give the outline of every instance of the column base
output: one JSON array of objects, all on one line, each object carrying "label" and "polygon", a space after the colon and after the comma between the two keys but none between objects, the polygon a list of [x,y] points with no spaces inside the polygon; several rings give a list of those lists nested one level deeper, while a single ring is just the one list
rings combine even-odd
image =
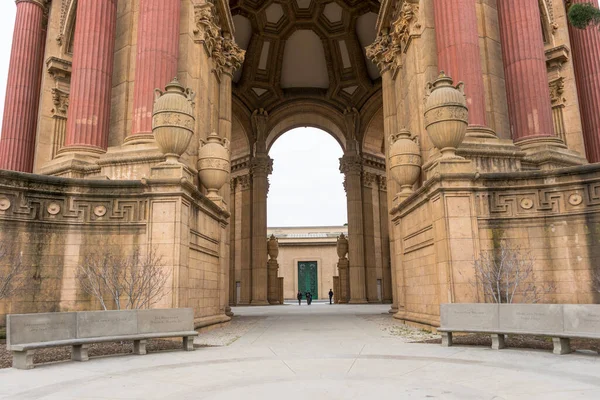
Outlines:
[{"label": "column base", "polygon": [[165,157],[159,150],[155,143],[140,143],[132,142],[128,145],[109,148],[107,152],[98,161],[98,165],[102,168],[102,173],[112,180],[138,180],[151,175],[151,168],[156,165],[165,161]]},{"label": "column base", "polygon": [[515,145],[512,140],[500,139],[496,137],[468,136],[457,150],[457,155],[464,157],[466,159],[473,161],[477,170],[483,173],[512,172],[517,172],[522,170],[522,160],[525,158],[526,154],[523,150]]},{"label": "column base", "polygon": [[152,132],[147,132],[149,133],[142,133],[128,136],[124,141],[123,144],[126,145],[135,145],[148,144],[152,144],[156,147],[156,144],[154,136]]},{"label": "column base", "polygon": [[233,317],[234,315],[230,306],[227,306],[225,309],[225,314],[229,317]]},{"label": "column base", "polygon": [[77,147],[66,147],[60,150],[57,157],[48,163],[40,169],[40,174],[79,179],[87,178],[102,179],[108,178],[103,175],[100,167],[98,164],[98,159],[105,152],[101,149],[93,147]]},{"label": "column base", "polygon": [[491,129],[487,127],[483,126],[473,125],[469,125],[467,129],[467,133],[466,134],[467,138],[473,138],[494,139],[498,139],[496,133]]},{"label": "column base", "polygon": [[579,153],[569,149],[562,140],[554,136],[543,136],[537,137],[526,138],[514,143],[526,153],[523,163],[531,169],[536,169],[547,170],[572,166],[583,165],[588,163],[585,157],[581,156]]},{"label": "column base", "polygon": [[440,156],[440,157],[430,161],[423,165],[423,169],[425,172],[426,181],[434,177],[434,176],[455,175],[471,175],[474,177],[477,171],[476,171],[474,163],[470,160],[465,159],[459,156],[444,158]]},{"label": "column base", "polygon": [[348,304],[369,304],[369,302],[365,299],[352,299],[348,301]]},{"label": "column base", "polygon": [[251,306],[268,306],[270,305],[268,301],[264,300],[256,300],[258,301],[252,300],[250,303]]}]

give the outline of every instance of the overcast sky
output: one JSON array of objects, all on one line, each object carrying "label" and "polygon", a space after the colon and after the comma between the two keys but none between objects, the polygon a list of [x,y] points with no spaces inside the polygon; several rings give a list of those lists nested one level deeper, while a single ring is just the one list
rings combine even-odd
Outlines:
[{"label": "overcast sky", "polygon": [[[325,132],[310,128],[303,128],[288,132],[278,139],[272,147],[270,155],[274,160],[274,171],[270,178],[270,189],[268,199],[268,224],[273,227],[343,225],[347,222],[346,197],[342,184],[343,176],[339,171],[339,159],[342,155],[342,149],[335,139]],[[5,94],[16,8],[13,0],[0,0],[0,63],[0,120],[4,110]]]}]

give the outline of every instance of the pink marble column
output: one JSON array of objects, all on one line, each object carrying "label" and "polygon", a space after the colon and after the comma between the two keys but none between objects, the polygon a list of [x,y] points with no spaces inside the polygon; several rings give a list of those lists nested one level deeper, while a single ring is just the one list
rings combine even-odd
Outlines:
[{"label": "pink marble column", "polygon": [[[590,27],[585,30],[576,29],[569,25],[578,92],[580,109],[583,125],[583,133],[588,161],[592,163],[600,162],[600,31],[595,27]],[[598,0],[572,0],[572,3],[591,3],[598,8]]]},{"label": "pink marble column", "polygon": [[24,0],[18,0],[16,17],[6,94],[2,131],[0,139],[0,169],[5,169],[26,172],[32,172],[33,168],[42,71],[45,33],[44,26],[44,6],[42,1]]},{"label": "pink marble column", "polygon": [[538,0],[503,0],[497,2],[501,37],[510,121],[512,137],[515,142],[527,139],[549,137],[554,137],[551,105],[543,41],[542,32],[540,26],[541,19]]},{"label": "pink marble column", "polygon": [[77,19],[74,41],[73,58],[73,69],[71,81],[70,100],[68,115],[65,151],[72,151],[92,153],[102,153],[107,149],[110,120],[112,79],[115,45],[117,0],[78,0]]},{"label": "pink marble column", "polygon": [[479,44],[478,23],[476,9],[476,0],[434,0],[434,10],[439,69],[444,71],[457,82],[461,81],[465,83],[465,89],[469,111],[469,125],[482,127],[487,125],[486,116],[484,86]]},{"label": "pink marble column", "polygon": [[131,135],[127,140],[152,140],[152,114],[154,99],[154,89],[158,88],[163,89],[177,74],[178,51],[179,43],[180,9],[181,0],[140,0],[140,9],[138,21],[137,51],[133,106],[133,125]]}]

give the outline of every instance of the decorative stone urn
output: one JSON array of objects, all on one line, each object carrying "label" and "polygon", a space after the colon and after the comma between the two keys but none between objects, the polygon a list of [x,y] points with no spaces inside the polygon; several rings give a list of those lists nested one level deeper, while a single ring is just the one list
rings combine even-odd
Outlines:
[{"label": "decorative stone urn", "polygon": [[272,234],[269,239],[267,243],[267,246],[268,254],[271,260],[276,260],[278,256],[279,252],[278,241],[274,235]]},{"label": "decorative stone urn", "polygon": [[390,138],[390,149],[389,153],[390,161],[390,168],[393,178],[401,187],[401,194],[408,194],[412,193],[412,188],[421,174],[422,159],[419,144],[411,136],[409,130],[403,129],[398,134],[394,135]]},{"label": "decorative stone urn", "polygon": [[227,139],[220,138],[217,133],[213,132],[208,137],[206,141],[202,140],[202,147],[200,148],[198,165],[199,177],[203,185],[207,188],[208,192],[207,197],[212,200],[222,200],[218,192],[227,181],[230,173],[230,162],[229,145]]},{"label": "decorative stone urn", "polygon": [[440,150],[442,154],[442,158],[461,158],[456,155],[456,150],[463,141],[465,137],[468,125],[468,111],[464,89],[464,85],[461,81],[457,86],[453,86],[453,80],[442,71],[436,81],[428,83],[426,88],[425,127],[434,146]]},{"label": "decorative stone urn", "polygon": [[160,149],[166,157],[166,163],[178,163],[179,158],[186,150],[189,145],[194,133],[195,118],[193,110],[195,93],[189,88],[184,88],[175,77],[166,87],[164,92],[159,89],[155,89],[155,99],[152,124],[154,137]]},{"label": "decorative stone urn", "polygon": [[337,254],[340,259],[344,259],[346,258],[346,254],[348,254],[349,245],[346,237],[343,233],[338,237],[337,242]]}]

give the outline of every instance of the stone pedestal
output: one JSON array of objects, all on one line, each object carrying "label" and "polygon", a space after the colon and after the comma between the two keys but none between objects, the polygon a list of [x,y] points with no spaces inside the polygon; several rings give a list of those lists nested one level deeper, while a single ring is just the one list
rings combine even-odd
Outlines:
[{"label": "stone pedestal", "polygon": [[6,97],[0,144],[0,169],[4,169],[25,172],[33,172],[34,153],[38,115],[44,44],[45,35],[44,28],[44,15],[46,8],[42,2],[18,0],[13,40],[6,93]]},{"label": "stone pedestal", "polygon": [[349,280],[349,259],[340,259],[338,262],[338,268],[339,284],[340,286],[338,290],[336,295],[339,303],[343,304],[349,302],[350,283]]},{"label": "stone pedestal", "polygon": [[269,304],[274,305],[280,304],[279,286],[279,282],[278,273],[279,265],[277,260],[268,260],[268,300]]},{"label": "stone pedestal", "polygon": [[340,282],[340,277],[338,276],[334,276],[333,279],[334,302],[334,304],[339,304],[340,302],[340,291],[341,287]]}]

